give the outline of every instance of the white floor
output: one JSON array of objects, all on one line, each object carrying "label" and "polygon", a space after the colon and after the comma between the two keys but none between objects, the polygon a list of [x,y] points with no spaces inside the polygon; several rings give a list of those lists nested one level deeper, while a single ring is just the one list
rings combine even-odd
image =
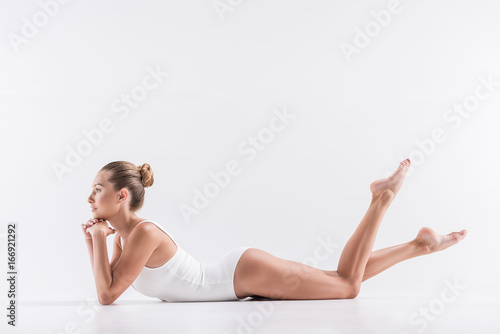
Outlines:
[{"label": "white floor", "polygon": [[387,334],[440,333],[500,333],[500,302],[484,296],[469,296],[446,303],[440,300],[422,296],[376,297],[359,296],[353,300],[328,300],[286,301],[249,299],[242,301],[183,303],[168,303],[155,300],[119,300],[111,305],[103,306],[93,301],[79,301],[23,302],[18,311],[17,326],[14,330],[3,321],[0,332],[31,333],[184,333],[248,334],[253,333],[379,333]]}]

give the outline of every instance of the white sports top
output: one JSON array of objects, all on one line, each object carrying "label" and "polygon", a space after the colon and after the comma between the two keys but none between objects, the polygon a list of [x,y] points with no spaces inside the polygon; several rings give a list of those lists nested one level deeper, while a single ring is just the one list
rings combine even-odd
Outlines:
[{"label": "white sports top", "polygon": [[158,298],[165,301],[204,301],[227,300],[236,300],[240,299],[235,295],[233,281],[235,268],[238,261],[243,252],[250,247],[239,247],[228,252],[217,262],[208,264],[200,262],[193,257],[178,245],[172,236],[159,224],[150,220],[146,220],[139,223],[150,222],[154,224],[170,237],[177,246],[177,250],[173,257],[161,266],[156,268],[149,268],[144,266],[140,273],[132,285],[135,290],[147,296]]}]

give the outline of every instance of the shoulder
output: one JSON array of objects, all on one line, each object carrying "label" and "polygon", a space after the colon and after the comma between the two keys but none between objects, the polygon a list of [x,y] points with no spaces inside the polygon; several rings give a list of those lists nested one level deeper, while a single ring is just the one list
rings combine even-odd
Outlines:
[{"label": "shoulder", "polygon": [[129,238],[140,239],[153,239],[159,234],[155,233],[158,228],[157,227],[154,223],[150,222],[143,222],[139,224],[130,232]]},{"label": "shoulder", "polygon": [[145,222],[135,226],[128,236],[126,242],[126,247],[122,248],[125,253],[128,251],[146,253],[148,253],[150,249],[152,253],[161,243],[161,239],[157,232],[153,230],[155,228],[154,224]]},{"label": "shoulder", "polygon": [[134,231],[137,230],[148,231],[155,230],[157,227],[155,223],[148,221],[144,221],[146,222],[142,222],[135,227],[134,230]]}]

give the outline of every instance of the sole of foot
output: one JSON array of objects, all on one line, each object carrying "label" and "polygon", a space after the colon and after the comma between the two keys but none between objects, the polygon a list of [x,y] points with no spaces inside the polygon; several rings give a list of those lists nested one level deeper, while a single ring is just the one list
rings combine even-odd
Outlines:
[{"label": "sole of foot", "polygon": [[424,248],[431,253],[443,250],[451,246],[456,244],[460,241],[465,238],[468,232],[466,229],[456,232],[452,232],[448,234],[444,235],[439,235],[432,229],[428,227],[424,227],[420,229],[415,241],[418,245]]}]

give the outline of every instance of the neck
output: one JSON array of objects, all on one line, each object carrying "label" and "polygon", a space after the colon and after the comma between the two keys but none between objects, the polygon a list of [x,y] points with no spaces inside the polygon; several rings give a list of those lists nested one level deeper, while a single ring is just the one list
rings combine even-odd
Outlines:
[{"label": "neck", "polygon": [[127,240],[128,236],[133,229],[137,224],[145,219],[138,217],[135,213],[131,212],[124,212],[120,211],[114,216],[107,219],[111,226],[115,229],[117,234],[124,239]]}]

